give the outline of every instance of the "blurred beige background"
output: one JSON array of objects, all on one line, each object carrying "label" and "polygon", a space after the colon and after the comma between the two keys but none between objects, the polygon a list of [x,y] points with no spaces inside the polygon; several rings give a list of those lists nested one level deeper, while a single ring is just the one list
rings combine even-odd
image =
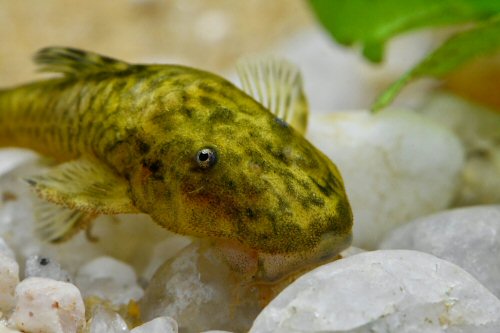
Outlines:
[{"label": "blurred beige background", "polygon": [[25,0],[17,1],[1,0],[0,5],[0,38],[2,45],[0,52],[0,86],[20,83],[37,77],[31,59],[33,53],[40,48],[52,45],[71,46],[95,51],[132,62],[173,62],[196,66],[210,70],[219,71],[227,69],[239,55],[261,51],[313,22],[306,1],[300,0],[122,0],[109,1],[97,0],[74,1],[62,0]]}]

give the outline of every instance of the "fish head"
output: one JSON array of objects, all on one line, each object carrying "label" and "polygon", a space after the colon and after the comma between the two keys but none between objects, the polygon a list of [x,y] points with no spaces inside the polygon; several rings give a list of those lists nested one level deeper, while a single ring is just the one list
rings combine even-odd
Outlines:
[{"label": "fish head", "polygon": [[[193,236],[234,241],[256,251],[272,254],[304,253],[325,245],[330,249],[345,248],[350,241],[352,224],[352,214],[340,173],[334,164],[322,153],[284,121],[276,117],[259,103],[234,87],[226,87],[224,98],[206,100],[198,93],[190,95],[188,90],[171,93],[167,103],[170,110],[178,109],[164,120],[156,114],[150,117],[150,132],[155,138],[156,146],[143,161],[132,181],[136,205],[160,224],[172,231]],[[194,106],[187,111],[186,104]]]},{"label": "fish head", "polygon": [[[290,272],[331,259],[350,244],[352,231],[352,213],[341,176],[335,164],[293,128],[243,92],[228,84],[214,84],[211,97],[204,96],[197,87],[193,92],[187,89],[169,93],[163,100],[161,106],[147,115],[146,126],[152,147],[142,159],[131,178],[131,191],[136,207],[148,214],[158,223],[173,232],[213,240],[219,245],[233,270],[248,271],[266,281],[273,281]],[[163,112],[166,108],[172,112]]]}]

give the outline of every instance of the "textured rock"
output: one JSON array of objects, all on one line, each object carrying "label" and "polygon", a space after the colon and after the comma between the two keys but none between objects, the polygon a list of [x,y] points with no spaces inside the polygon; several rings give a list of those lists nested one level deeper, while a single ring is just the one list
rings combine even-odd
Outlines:
[{"label": "textured rock", "polygon": [[26,279],[19,283],[16,289],[16,305],[10,320],[15,327],[22,331],[35,332],[66,333],[75,333],[83,328],[85,324],[85,308],[79,290],[73,285],[69,283],[43,278],[38,278],[35,277]]},{"label": "textured rock", "polygon": [[102,307],[98,307],[93,311],[91,322],[90,321],[89,333],[129,333],[127,325],[123,318],[118,314]]},{"label": "textured rock", "polygon": [[316,332],[369,333],[396,332],[400,333],[421,332],[490,333],[500,332],[500,301],[468,273],[453,264],[425,253],[403,250],[386,250],[363,253],[322,266],[304,275],[287,288],[266,307],[254,322],[251,333],[281,333]]},{"label": "textured rock", "polygon": [[68,272],[61,268],[61,266],[55,260],[51,258],[46,256],[35,255],[28,258],[26,262],[25,273],[25,278],[32,277],[38,277],[49,278],[55,280],[66,282],[71,282],[71,278]]},{"label": "textured rock", "polygon": [[173,235],[156,244],[153,250],[148,263],[146,267],[142,272],[141,277],[147,281],[151,280],[151,279],[160,266],[169,259],[177,255],[180,251],[191,243],[191,239],[190,238],[178,235]]},{"label": "textured rock", "polygon": [[462,182],[457,200],[457,205],[500,204],[500,141],[498,136],[500,125],[500,113],[469,102],[456,96],[441,93],[433,96],[426,104],[422,106],[420,112],[427,117],[452,130],[462,141],[466,151],[466,161],[462,176]]},{"label": "textured rock", "polygon": [[381,244],[381,248],[388,249],[410,249],[429,253],[458,265],[470,273],[499,298],[500,296],[500,266],[498,258],[500,258],[500,205],[494,206],[481,206],[456,209],[435,214],[418,219],[395,230]]},{"label": "textured rock", "polygon": [[0,312],[4,311],[6,312],[10,310],[15,304],[15,298],[14,296],[16,287],[19,282],[19,267],[15,259],[12,251],[3,240],[4,239],[0,238]]},{"label": "textured rock", "polygon": [[[0,197],[5,198],[0,207],[0,236],[6,240],[19,258],[23,262],[32,256],[42,254],[56,261],[68,272],[70,276],[74,276],[80,267],[86,263],[100,256],[109,256],[128,263],[133,266],[136,272],[142,272],[148,265],[157,243],[172,235],[152,221],[146,214],[136,214],[113,216],[99,216],[92,225],[91,235],[98,241],[90,241],[84,232],[78,234],[68,241],[58,244],[50,244],[42,242],[37,236],[34,230],[36,223],[33,213],[33,203],[38,201],[28,185],[22,179],[30,175],[42,173],[46,167],[36,160],[27,159],[26,163],[18,165],[11,171],[0,176]],[[5,162],[0,159],[0,168]]]},{"label": "textured rock", "polygon": [[311,141],[337,164],[344,179],[348,195],[354,213],[353,245],[363,248],[371,249],[375,248],[384,235],[396,227],[416,217],[428,214],[448,207],[458,187],[459,176],[464,160],[463,149],[457,137],[449,131],[429,120],[410,111],[385,111],[374,115],[367,112],[352,111],[312,117],[308,135]]},{"label": "textured rock", "polygon": [[199,242],[194,242],[176,256],[165,262],[158,270],[152,279],[141,302],[142,319],[146,321],[157,317],[166,316],[174,318],[179,326],[179,331],[187,333],[213,329],[219,329],[237,331],[246,331],[260,310],[259,301],[259,293],[251,286],[240,286],[240,281],[232,276],[225,262],[218,257],[213,249],[202,246]]},{"label": "textured rock", "polygon": [[15,254],[5,241],[0,237],[0,253],[2,253],[4,255],[13,259],[15,259]]},{"label": "textured rock", "polygon": [[0,150],[0,175],[7,173],[20,165],[25,164],[23,163],[31,162],[37,159],[37,155],[33,152],[27,150],[15,149],[6,149],[4,148]]},{"label": "textured rock", "polygon": [[111,257],[100,257],[91,261],[80,268],[74,282],[82,291],[84,297],[95,296],[109,300],[116,305],[123,304],[127,304],[131,299],[138,300],[143,296],[143,289],[137,285],[137,277],[132,267]]},{"label": "textured rock", "polygon": [[176,321],[169,317],[158,317],[146,323],[131,330],[131,333],[178,333],[178,327]]},{"label": "textured rock", "polygon": [[15,330],[9,328],[1,322],[0,323],[0,333],[22,333],[21,331]]}]

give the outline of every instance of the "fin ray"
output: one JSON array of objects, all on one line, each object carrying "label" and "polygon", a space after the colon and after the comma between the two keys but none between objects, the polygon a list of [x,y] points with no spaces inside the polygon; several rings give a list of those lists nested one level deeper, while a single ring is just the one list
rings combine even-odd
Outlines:
[{"label": "fin ray", "polygon": [[35,54],[34,59],[35,63],[39,65],[40,71],[61,73],[67,76],[80,76],[100,72],[112,72],[123,71],[130,67],[128,63],[95,53],[72,48],[60,47],[48,47],[40,50]]},{"label": "fin ray", "polygon": [[34,215],[35,213],[36,222],[35,231],[42,240],[54,243],[61,242],[70,238],[79,231],[87,226],[97,215],[81,211],[74,210],[40,199],[35,202]]},{"label": "fin ray", "polygon": [[31,177],[26,180],[35,190],[40,197],[51,202],[79,210],[100,214],[109,214],[132,213],[137,212],[128,194],[128,184],[125,180],[114,174],[114,172],[107,167],[95,162],[84,159],[80,159],[58,165],[46,174]]},{"label": "fin ray", "polygon": [[251,57],[240,60],[237,65],[237,72],[241,82],[243,90],[267,108],[274,114],[289,124],[302,134],[304,134],[307,126],[308,110],[307,102],[303,89],[303,85],[301,75],[299,69],[294,65],[285,60],[272,57]]},{"label": "fin ray", "polygon": [[80,230],[84,228],[96,217],[101,214],[139,213],[128,194],[128,185],[127,181],[114,174],[112,170],[96,162],[84,159],[79,159],[56,166],[46,174],[31,177],[26,180],[34,189],[40,198],[35,204],[35,216],[37,220],[37,233],[45,240],[56,242],[66,240]]}]

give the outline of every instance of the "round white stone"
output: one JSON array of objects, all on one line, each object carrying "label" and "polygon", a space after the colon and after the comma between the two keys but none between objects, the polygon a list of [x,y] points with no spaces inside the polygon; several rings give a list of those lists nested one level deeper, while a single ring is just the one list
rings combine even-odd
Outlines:
[{"label": "round white stone", "polygon": [[101,306],[99,306],[94,309],[90,322],[89,329],[89,333],[129,333],[128,327],[124,319],[117,313],[105,308]]},{"label": "round white stone", "polygon": [[19,282],[19,267],[16,261],[12,258],[0,252],[0,311],[8,311],[14,306],[15,302],[15,298],[14,296],[16,287]]},{"label": "round white stone", "polygon": [[65,282],[73,282],[68,272],[63,269],[56,260],[47,256],[34,255],[29,257],[26,261],[25,270],[25,277],[42,277]]},{"label": "round white stone", "polygon": [[85,297],[92,296],[97,296],[109,300],[115,304],[127,304],[131,299],[138,300],[143,296],[143,289],[138,285],[136,274],[132,267],[111,257],[104,256],[95,259],[89,262],[80,268],[75,279],[75,283],[82,291]]},{"label": "round white stone", "polygon": [[15,259],[15,256],[13,251],[12,250],[2,238],[0,236],[0,253],[13,259]]},{"label": "round white stone", "polygon": [[308,138],[338,166],[343,177],[354,216],[353,245],[368,249],[374,249],[385,235],[394,228],[414,218],[434,212],[448,207],[458,187],[460,171],[464,162],[463,148],[457,137],[448,130],[410,111],[386,111],[376,114],[353,111],[311,117]]},{"label": "round white stone", "polygon": [[79,290],[73,285],[69,283],[43,278],[34,277],[26,279],[19,283],[16,289],[16,305],[10,320],[14,326],[20,330],[30,332],[71,333],[76,333],[84,327],[85,323],[85,307]]},{"label": "round white stone", "polygon": [[16,286],[19,282],[19,268],[18,264],[15,259],[12,251],[3,240],[4,239],[0,238],[0,312],[5,312],[9,311],[13,307],[15,303],[15,299],[14,295]]},{"label": "round white stone", "polygon": [[20,331],[11,329],[6,326],[1,322],[0,323],[0,333],[23,333]]},{"label": "round white stone", "polygon": [[467,157],[463,173],[460,191],[456,199],[460,206],[466,206],[482,204],[495,204],[500,202],[500,145],[497,140],[500,126],[500,113],[469,101],[456,95],[441,92],[433,95],[421,108],[420,112],[427,117],[452,130],[462,141],[465,147]]},{"label": "round white stone", "polygon": [[164,316],[163,317],[159,317],[152,320],[131,330],[131,333],[178,333],[178,326],[176,321],[170,317]]},{"label": "round white stone", "polygon": [[473,275],[486,287],[498,297],[500,296],[500,205],[461,208],[443,212],[418,219],[395,230],[381,243],[381,248],[388,249],[410,249],[429,253],[458,265]]},{"label": "round white stone", "polygon": [[255,333],[340,332],[344,333],[365,332],[396,332],[400,333],[421,332],[436,332],[489,333],[500,332],[500,301],[469,274],[455,265],[425,253],[403,250],[388,250],[361,253],[320,267],[304,275],[288,287],[269,304],[256,319],[250,332]]},{"label": "round white stone", "polygon": [[141,301],[141,319],[146,320],[152,320],[158,317],[167,316],[175,319],[181,332],[200,332],[211,329],[219,329],[239,332],[247,331],[254,319],[260,311],[259,300],[259,293],[249,284],[243,284],[229,269],[225,260],[217,255],[217,250],[194,240],[190,245],[183,249],[177,256],[166,261],[158,270],[150,282]]}]

